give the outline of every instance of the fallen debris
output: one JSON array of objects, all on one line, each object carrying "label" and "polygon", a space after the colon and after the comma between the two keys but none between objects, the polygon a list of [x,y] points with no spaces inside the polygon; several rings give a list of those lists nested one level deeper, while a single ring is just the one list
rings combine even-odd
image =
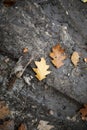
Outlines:
[{"label": "fallen debris", "polygon": [[82,107],[80,110],[80,111],[82,119],[83,120],[87,120],[87,104],[85,104],[83,109]]},{"label": "fallen debris", "polygon": [[28,53],[28,48],[23,48],[23,53]]},{"label": "fallen debris", "polygon": [[41,61],[37,62],[39,61],[35,61],[35,65],[36,63],[37,68],[33,68],[33,69],[36,74],[36,76],[38,80],[42,80],[46,78],[46,74],[47,75],[51,73],[51,71],[48,71],[49,65],[47,65],[45,59],[43,58],[41,58]]},{"label": "fallen debris", "polygon": [[84,58],[84,62],[87,63],[87,58]]},{"label": "fallen debris", "polygon": [[71,57],[71,60],[74,66],[76,67],[78,65],[79,59],[80,58],[79,53],[75,51],[75,53],[74,51]]},{"label": "fallen debris", "polygon": [[55,127],[51,125],[50,124],[49,126],[47,121],[40,120],[39,124],[37,128],[39,130],[51,130],[51,129]]},{"label": "fallen debris", "polygon": [[16,2],[16,0],[4,0],[3,4],[4,4],[5,7],[9,7],[14,5]]},{"label": "fallen debris", "polygon": [[63,60],[67,59],[66,58],[66,56],[64,52],[64,48],[63,50],[61,46],[60,45],[60,44],[55,45],[52,49],[52,53],[51,51],[50,56],[53,60],[52,61],[53,65],[57,67],[58,68],[59,68],[64,65]]},{"label": "fallen debris", "polygon": [[33,59],[33,57],[29,57],[28,59],[25,55],[23,56],[21,56],[15,66],[14,69],[13,69],[11,74],[13,74],[11,75],[15,74],[17,78],[20,78],[23,74],[28,65],[30,64]]},{"label": "fallen debris", "polygon": [[82,0],[84,3],[87,2],[87,0]]},{"label": "fallen debris", "polygon": [[32,62],[33,58],[33,56],[28,57],[30,56],[26,54],[22,56],[21,56],[15,66],[12,70],[12,72],[11,72],[9,80],[7,84],[8,88],[8,90],[12,89],[14,82],[15,84],[16,79],[21,77],[23,74],[28,65]]},{"label": "fallen debris", "polygon": [[0,126],[0,130],[14,130],[14,121],[12,120],[8,120],[10,121],[6,121],[1,125]]},{"label": "fallen debris", "polygon": [[27,128],[26,124],[23,124],[23,123],[19,126],[18,130],[27,130]]},{"label": "fallen debris", "polygon": [[4,101],[0,101],[0,119],[4,119],[5,118],[9,115],[10,115],[10,111],[8,107],[8,105],[7,107]]}]

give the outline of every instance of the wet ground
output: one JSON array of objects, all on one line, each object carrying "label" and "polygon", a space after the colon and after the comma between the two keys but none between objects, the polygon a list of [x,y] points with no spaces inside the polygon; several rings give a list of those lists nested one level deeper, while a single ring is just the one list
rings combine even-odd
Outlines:
[{"label": "wet ground", "polygon": [[[3,5],[3,2],[1,2],[0,8],[0,87],[0,99],[6,101],[11,111],[11,117],[15,122],[15,130],[16,130],[20,123],[23,122],[27,123],[28,130],[36,130],[40,120],[46,120],[50,124],[54,126],[53,130],[77,130],[75,129],[83,130],[87,130],[87,122],[81,120],[80,114],[78,113],[79,109],[84,105],[82,104],[87,104],[87,64],[83,62],[83,58],[87,56],[87,12],[87,4],[83,4],[81,1],[77,0],[77,2],[73,0],[71,1],[67,0],[64,2],[63,0],[55,1],[57,0],[52,1],[48,0],[49,1],[37,1],[33,0],[32,3],[27,0],[22,1],[18,0],[16,4],[8,8]],[[13,69],[21,55],[25,57],[23,61],[25,65],[32,56],[34,61],[39,60],[42,56],[45,57],[47,62],[50,66],[51,74],[47,76],[47,78],[42,81],[38,81],[35,77],[35,74],[32,69],[34,66],[33,62],[27,67],[22,77],[20,78],[13,79],[13,75],[11,76],[11,80],[9,80]],[[65,48],[66,53],[68,58],[64,62],[65,64],[60,69],[56,69],[51,63],[51,59],[48,56],[51,50],[52,46],[57,45],[55,44],[60,43],[63,48]],[[74,50],[80,53],[80,61],[78,66],[75,68],[71,62],[70,57]],[[23,55],[22,51],[25,46],[29,49],[29,55]],[[28,79],[29,82],[27,84],[25,79]],[[10,61],[6,62],[6,60],[8,57]],[[8,90],[8,88],[10,85],[12,89]],[[7,85],[10,81],[11,83]]]}]

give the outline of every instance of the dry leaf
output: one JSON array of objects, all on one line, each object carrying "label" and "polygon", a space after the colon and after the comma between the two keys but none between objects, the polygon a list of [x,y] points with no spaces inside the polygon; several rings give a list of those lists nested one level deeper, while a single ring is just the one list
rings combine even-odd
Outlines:
[{"label": "dry leaf", "polygon": [[4,0],[3,4],[7,7],[13,6],[16,2],[16,0]]},{"label": "dry leaf", "polygon": [[84,60],[87,64],[87,58],[84,58]]},{"label": "dry leaf", "polygon": [[61,46],[60,45],[60,44],[55,45],[52,49],[52,52],[50,53],[50,57],[53,59],[52,62],[54,65],[55,66],[58,68],[59,68],[64,65],[63,60],[67,59],[66,58],[66,56],[64,52],[64,48],[63,50]]},{"label": "dry leaf", "polygon": [[23,48],[23,53],[27,53],[28,52],[28,48]]},{"label": "dry leaf", "polygon": [[87,2],[87,0],[82,0],[84,3]]},{"label": "dry leaf", "polygon": [[80,113],[81,113],[82,120],[87,120],[87,105],[85,103],[84,108],[80,109]]},{"label": "dry leaf", "polygon": [[21,124],[19,128],[17,129],[20,130],[27,130],[27,128],[26,124]]},{"label": "dry leaf", "polygon": [[6,106],[4,101],[0,101],[0,119],[3,119],[7,117],[10,113],[10,111],[8,107]]},{"label": "dry leaf", "polygon": [[14,121],[12,120],[10,121],[6,121],[1,125],[0,126],[0,130],[14,130]]},{"label": "dry leaf", "polygon": [[51,125],[50,124],[49,126],[47,121],[40,120],[39,124],[37,128],[39,130],[51,130],[51,129],[55,127]]},{"label": "dry leaf", "polygon": [[74,51],[71,57],[71,60],[74,65],[74,66],[78,66],[77,65],[79,61],[80,56],[79,56],[78,52],[75,51],[75,53]]},{"label": "dry leaf", "polygon": [[41,58],[41,61],[37,62],[39,61],[35,61],[35,63],[37,67],[38,68],[33,68],[33,69],[36,74],[35,76],[40,80],[44,80],[42,79],[46,78],[46,75],[50,74],[50,71],[46,70],[49,68],[49,65],[47,65],[45,59],[43,58]]}]

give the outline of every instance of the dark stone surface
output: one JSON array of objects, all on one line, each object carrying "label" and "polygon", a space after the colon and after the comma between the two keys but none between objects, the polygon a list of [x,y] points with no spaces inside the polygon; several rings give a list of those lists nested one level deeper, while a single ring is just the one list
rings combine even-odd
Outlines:
[{"label": "dark stone surface", "polygon": [[[9,105],[13,114],[13,118],[17,119],[16,124],[18,124],[24,120],[27,124],[29,129],[35,130],[37,126],[38,121],[42,119],[48,120],[50,123],[55,125],[55,130],[71,129],[72,130],[78,129],[85,130],[87,129],[86,123],[81,121],[77,113],[77,112],[84,103],[87,103],[87,65],[83,61],[83,57],[87,56],[87,53],[85,49],[86,47],[85,43],[86,43],[87,30],[85,26],[86,26],[86,13],[83,17],[82,13],[84,12],[79,13],[80,6],[86,8],[85,6],[78,1],[74,6],[75,10],[75,15],[78,14],[80,19],[84,19],[84,23],[82,26],[82,20],[78,21],[78,17],[77,20],[72,10],[73,7],[68,9],[69,16],[66,15],[68,6],[63,0],[61,2],[55,1],[56,2],[50,1],[39,1],[39,6],[34,0],[34,4],[26,0],[22,1],[18,0],[14,6],[6,8],[1,1],[0,10],[0,51],[4,56],[1,55],[0,68],[1,73],[0,74],[0,81],[1,87],[0,94],[0,98],[5,100]],[[16,80],[11,91],[7,91],[7,81],[12,69],[16,64],[15,57],[17,61],[22,54],[22,49],[26,46],[29,50],[29,56],[35,54],[38,56],[33,59],[38,61],[42,56],[46,58],[47,62],[50,66],[50,69],[52,72],[46,79],[40,82],[36,79],[32,70],[33,64],[30,64],[26,70],[22,78]],[[60,42],[61,46],[65,48],[68,57],[66,61],[63,62],[66,64],[59,69],[57,69],[51,64],[51,60],[48,55],[49,55],[52,46],[59,42]],[[70,61],[70,57],[73,51],[78,51],[81,55],[80,61],[79,65],[75,68]],[[8,64],[4,63],[4,59],[6,55],[12,59]],[[24,76],[30,78],[30,84],[26,85],[24,81]],[[51,117],[48,113],[49,110],[55,111]],[[35,125],[31,123],[33,119],[36,120]],[[76,6],[79,2],[79,6],[76,10]],[[36,107],[35,111],[33,108],[34,104]],[[69,0],[70,5],[73,4]],[[26,60],[28,56],[24,58]]]}]

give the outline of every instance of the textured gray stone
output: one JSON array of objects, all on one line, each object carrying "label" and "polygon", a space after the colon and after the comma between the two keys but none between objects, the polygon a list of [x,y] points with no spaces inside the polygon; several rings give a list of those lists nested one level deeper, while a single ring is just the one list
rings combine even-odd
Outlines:
[{"label": "textured gray stone", "polygon": [[[63,9],[60,4],[54,4],[50,2],[50,4],[42,5],[41,6],[35,3],[30,2],[27,0],[21,1],[19,0],[14,6],[7,8],[2,4],[0,6],[0,51],[4,53],[6,56],[6,54],[14,60],[15,58],[19,59],[19,57],[23,55],[22,50],[23,48],[27,47],[29,50],[29,54],[25,57],[24,61],[27,61],[30,56],[31,55],[36,54],[38,56],[34,57],[34,61],[39,60],[42,56],[46,58],[47,62],[50,66],[50,70],[53,72],[49,75],[48,75],[46,79],[40,82],[36,79],[33,72],[31,68],[33,67],[33,63],[29,65],[29,66],[26,70],[24,75],[25,77],[25,74],[33,77],[33,78],[30,82],[30,86],[25,85],[23,81],[23,79],[17,79],[14,85],[14,89],[10,92],[4,92],[6,88],[6,83],[11,72],[11,69],[13,69],[13,65],[11,66],[10,67],[1,60],[1,70],[6,70],[6,76],[4,73],[5,71],[3,71],[3,75],[1,78],[1,99],[3,96],[8,97],[7,100],[9,100],[9,104],[10,104],[10,100],[14,100],[13,101],[12,109],[15,103],[15,102],[19,102],[15,107],[19,112],[22,108],[21,103],[23,106],[23,102],[21,100],[21,95],[24,101],[29,97],[32,98],[33,101],[37,102],[43,106],[47,106],[47,108],[52,109],[54,112],[54,116],[58,119],[64,120],[68,119],[72,119],[67,117],[72,117],[81,106],[82,104],[87,103],[87,78],[86,80],[87,75],[85,70],[86,66],[85,62],[84,64],[82,57],[79,64],[76,69],[72,64],[70,60],[70,57],[73,51],[77,51],[85,56],[87,55],[86,51],[82,48],[82,42],[83,36],[75,31],[76,30],[72,28],[72,24],[68,23],[69,19],[66,15],[66,13]],[[51,63],[51,59],[48,56],[51,50],[52,46],[53,46],[60,41],[61,47],[65,48],[68,59],[64,61],[65,64],[60,69],[56,69]],[[44,86],[48,86],[49,90],[44,90]],[[5,80],[3,82],[4,82],[2,85],[3,76]],[[64,110],[65,106],[67,108]],[[17,117],[18,115],[20,113],[17,113]],[[79,119],[76,120],[79,121]],[[81,43],[78,42],[80,41]],[[14,65],[15,67],[15,62]]]}]

